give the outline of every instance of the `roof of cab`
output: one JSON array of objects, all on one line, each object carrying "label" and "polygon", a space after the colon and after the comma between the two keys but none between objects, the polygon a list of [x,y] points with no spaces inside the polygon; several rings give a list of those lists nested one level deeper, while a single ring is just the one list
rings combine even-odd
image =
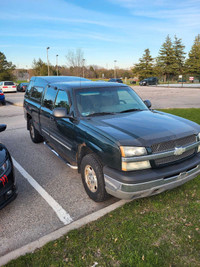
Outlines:
[{"label": "roof of cab", "polygon": [[41,79],[45,82],[49,84],[53,83],[62,82],[80,81],[89,81],[91,80],[82,77],[70,76],[34,76],[30,79],[32,80]]},{"label": "roof of cab", "polygon": [[30,79],[32,80],[39,83],[44,82],[47,84],[51,84],[51,86],[57,87],[61,89],[72,89],[91,88],[97,88],[113,87],[120,87],[124,86],[126,87],[127,85],[119,83],[110,83],[103,81],[92,81],[88,79],[80,77],[72,76],[34,76]]},{"label": "roof of cab", "polygon": [[67,82],[56,82],[51,84],[51,86],[53,86],[57,87],[61,89],[76,89],[93,88],[97,88],[114,87],[126,87],[128,86],[124,84],[114,83],[102,82],[92,81],[88,80],[90,81],[73,81],[69,83]]}]

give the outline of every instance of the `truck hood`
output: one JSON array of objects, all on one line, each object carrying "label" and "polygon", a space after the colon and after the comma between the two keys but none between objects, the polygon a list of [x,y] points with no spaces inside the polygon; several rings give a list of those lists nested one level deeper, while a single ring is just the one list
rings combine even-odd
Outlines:
[{"label": "truck hood", "polygon": [[94,130],[108,138],[114,141],[119,143],[119,145],[134,146],[150,146],[153,144],[177,139],[200,132],[200,125],[188,120],[169,114],[161,112],[155,111],[146,110],[142,111],[137,111],[115,115],[111,115],[92,117],[86,120],[87,127],[91,128],[91,130]]}]

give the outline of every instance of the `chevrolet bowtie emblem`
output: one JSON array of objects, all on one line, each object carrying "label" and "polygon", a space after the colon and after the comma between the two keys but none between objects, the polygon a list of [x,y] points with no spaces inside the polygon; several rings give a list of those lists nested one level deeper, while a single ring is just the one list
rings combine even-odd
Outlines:
[{"label": "chevrolet bowtie emblem", "polygon": [[179,156],[177,155],[182,155],[186,150],[186,149],[182,147],[177,147],[179,148],[175,147],[174,155]]}]

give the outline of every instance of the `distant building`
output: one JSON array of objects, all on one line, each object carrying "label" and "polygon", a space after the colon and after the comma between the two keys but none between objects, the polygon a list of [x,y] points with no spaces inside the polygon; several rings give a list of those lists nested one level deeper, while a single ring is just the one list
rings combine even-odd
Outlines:
[{"label": "distant building", "polygon": [[32,70],[22,69],[17,69],[13,70],[13,73],[16,78],[16,80],[25,81],[29,81],[30,77],[30,73],[28,73]]}]

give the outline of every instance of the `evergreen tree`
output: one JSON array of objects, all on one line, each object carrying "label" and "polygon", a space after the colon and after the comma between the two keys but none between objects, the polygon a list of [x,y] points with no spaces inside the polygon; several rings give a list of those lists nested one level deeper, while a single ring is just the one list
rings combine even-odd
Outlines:
[{"label": "evergreen tree", "polygon": [[170,37],[169,38],[169,34],[166,38],[165,42],[164,42],[159,51],[159,55],[157,59],[157,67],[160,67],[164,76],[164,81],[169,80],[169,79],[174,77],[176,70],[177,66],[176,61],[176,57],[174,47]]},{"label": "evergreen tree", "polygon": [[32,68],[35,76],[47,76],[48,74],[48,67],[46,63],[45,63],[39,58],[37,62],[34,58]]},{"label": "evergreen tree", "polygon": [[6,57],[1,51],[0,54],[0,80],[3,81],[8,80],[12,80],[14,79],[13,70],[15,69],[15,65],[12,64],[12,62],[8,62],[6,59]]},{"label": "evergreen tree", "polygon": [[195,40],[193,45],[189,53],[189,57],[186,61],[186,69],[189,74],[196,76],[200,78],[200,34],[197,34],[199,35],[195,37]]},{"label": "evergreen tree", "polygon": [[148,49],[147,48],[144,52],[143,57],[139,59],[139,63],[135,65],[136,66],[132,69],[133,73],[135,73],[140,77],[138,78],[143,79],[149,77],[153,75],[153,64],[154,60],[151,56],[150,54],[150,50]]},{"label": "evergreen tree", "polygon": [[174,38],[174,45],[173,43],[174,50],[176,61],[176,68],[175,70],[176,74],[182,74],[184,69],[185,55],[186,53],[184,51],[185,47],[182,43],[182,40],[178,38],[177,37],[176,35]]},{"label": "evergreen tree", "polygon": [[[37,62],[34,58],[32,67],[33,71],[33,74],[36,76],[47,76],[48,74],[48,67],[46,63],[45,63],[39,58]],[[56,69],[54,67],[50,66],[50,75],[57,75]]]}]

